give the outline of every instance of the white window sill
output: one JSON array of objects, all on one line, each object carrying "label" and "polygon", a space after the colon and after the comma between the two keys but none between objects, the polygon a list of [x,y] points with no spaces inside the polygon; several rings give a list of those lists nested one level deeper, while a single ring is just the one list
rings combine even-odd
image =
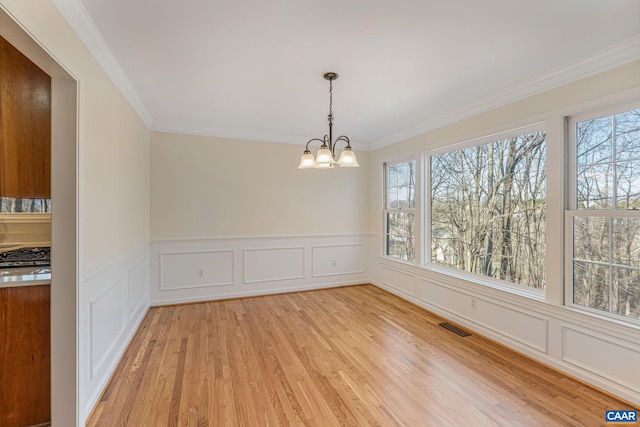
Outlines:
[{"label": "white window sill", "polygon": [[417,269],[441,274],[474,284],[491,288],[500,291],[527,298],[541,302],[545,302],[545,294],[544,290],[540,290],[529,288],[523,285],[513,284],[499,280],[495,280],[477,275],[460,271],[455,269],[436,265],[417,265],[417,263],[400,260],[385,256],[380,257],[384,264],[391,266],[398,263],[401,266],[406,266]]}]

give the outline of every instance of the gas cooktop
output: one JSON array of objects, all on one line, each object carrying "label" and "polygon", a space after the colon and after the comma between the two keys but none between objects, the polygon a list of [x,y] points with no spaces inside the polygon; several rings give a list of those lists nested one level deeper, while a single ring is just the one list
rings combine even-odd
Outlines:
[{"label": "gas cooktop", "polygon": [[38,267],[46,267],[50,266],[50,247],[27,247],[4,252],[0,252],[0,268]]}]

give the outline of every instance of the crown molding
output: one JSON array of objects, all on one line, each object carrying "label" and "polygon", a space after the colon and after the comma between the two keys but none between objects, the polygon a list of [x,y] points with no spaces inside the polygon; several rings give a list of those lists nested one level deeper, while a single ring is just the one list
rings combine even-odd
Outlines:
[{"label": "crown molding", "polygon": [[151,115],[141,99],[133,85],[117,60],[86,10],[80,0],[53,0],[53,2],[103,69],[148,128],[150,128],[153,120]]},{"label": "crown molding", "polygon": [[[290,144],[304,146],[310,138],[307,136],[267,133],[258,131],[234,129],[230,128],[203,128],[187,127],[174,123],[168,123],[154,122],[151,128],[152,131],[157,132],[203,136],[260,142]],[[365,143],[355,143],[351,142],[351,146],[354,150],[363,151],[370,151],[370,145]]]},{"label": "crown molding", "polygon": [[[468,104],[450,113],[431,118],[407,129],[385,136],[370,143],[351,144],[356,149],[362,151],[376,150],[424,133],[523,99],[622,65],[640,59],[640,35],[624,40],[567,65],[553,69],[536,77],[522,82],[486,99]],[[150,130],[161,132],[187,134],[256,141],[302,145],[306,143],[306,138],[292,135],[265,134],[257,131],[223,128],[193,128],[180,124],[155,122],[134,87],[90,17],[80,0],[52,0],[104,70]]]},{"label": "crown molding", "polygon": [[467,105],[451,113],[434,118],[407,129],[392,134],[372,142],[369,148],[373,151],[430,131],[500,107],[566,84],[618,67],[636,60],[640,59],[640,34],[617,43],[565,66],[559,67],[513,86],[492,97]]}]

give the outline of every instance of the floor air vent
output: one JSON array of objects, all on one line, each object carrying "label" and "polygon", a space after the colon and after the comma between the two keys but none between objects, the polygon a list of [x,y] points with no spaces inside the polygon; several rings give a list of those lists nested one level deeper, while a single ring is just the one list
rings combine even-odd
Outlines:
[{"label": "floor air vent", "polygon": [[468,332],[458,327],[447,322],[443,322],[445,323],[440,323],[439,325],[455,333],[460,336],[465,337],[472,335]]}]

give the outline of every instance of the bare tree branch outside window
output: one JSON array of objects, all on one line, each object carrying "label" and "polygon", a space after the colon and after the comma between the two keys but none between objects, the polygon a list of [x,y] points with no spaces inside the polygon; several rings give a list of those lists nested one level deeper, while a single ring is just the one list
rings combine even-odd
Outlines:
[{"label": "bare tree branch outside window", "polygon": [[431,261],[454,268],[543,290],[545,286],[545,249],[546,175],[545,171],[546,139],[544,131],[537,131],[498,141],[431,156]]},{"label": "bare tree branch outside window", "polygon": [[51,199],[16,198],[0,197],[0,213],[51,213]]},{"label": "bare tree branch outside window", "polygon": [[416,169],[415,160],[411,161],[385,165],[386,192],[385,199],[385,255],[401,260],[410,261],[415,260],[415,213]]},{"label": "bare tree branch outside window", "polygon": [[573,303],[595,309],[626,317],[640,319],[640,110],[632,110],[617,114],[578,122],[575,127],[576,137],[576,210],[572,216],[573,240]]}]

